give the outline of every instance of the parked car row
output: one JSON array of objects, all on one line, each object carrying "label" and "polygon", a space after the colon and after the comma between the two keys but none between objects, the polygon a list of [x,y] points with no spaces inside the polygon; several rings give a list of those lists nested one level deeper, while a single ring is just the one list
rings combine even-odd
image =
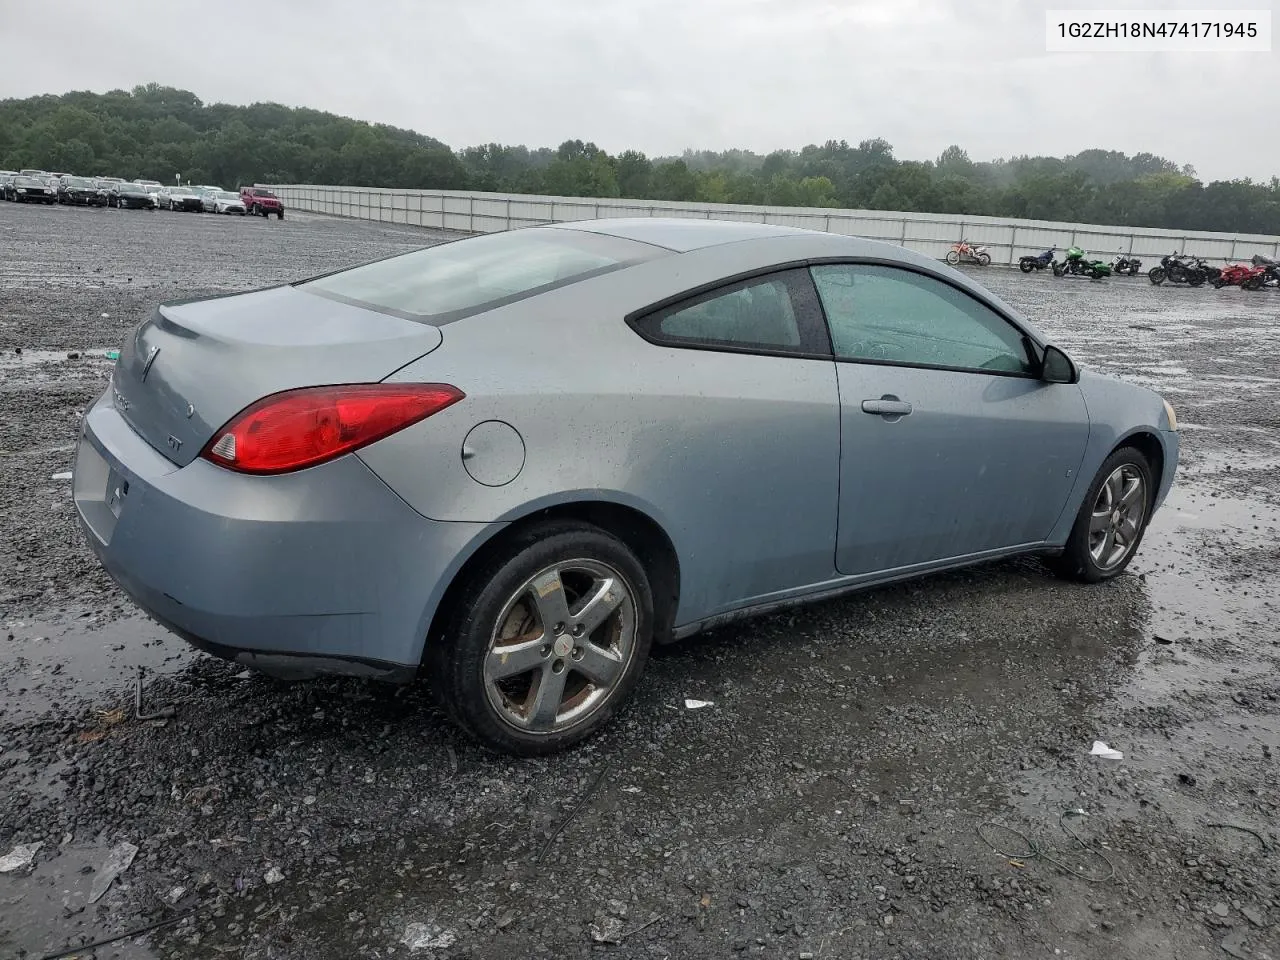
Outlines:
[{"label": "parked car row", "polygon": [[215,185],[181,185],[167,186],[153,180],[127,180],[117,177],[89,177],[27,169],[19,171],[0,171],[0,198],[9,201],[137,209],[206,212],[284,218],[283,202],[268,189],[245,186],[237,193]]}]

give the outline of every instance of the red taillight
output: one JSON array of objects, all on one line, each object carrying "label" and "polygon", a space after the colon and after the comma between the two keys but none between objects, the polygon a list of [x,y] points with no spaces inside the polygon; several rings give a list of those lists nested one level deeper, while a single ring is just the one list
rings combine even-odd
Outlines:
[{"label": "red taillight", "polygon": [[342,385],[304,388],[270,395],[252,404],[217,431],[201,453],[203,458],[235,471],[258,474],[283,473],[319,464],[374,442],[418,422],[464,398],[463,392],[448,384],[383,384]]}]

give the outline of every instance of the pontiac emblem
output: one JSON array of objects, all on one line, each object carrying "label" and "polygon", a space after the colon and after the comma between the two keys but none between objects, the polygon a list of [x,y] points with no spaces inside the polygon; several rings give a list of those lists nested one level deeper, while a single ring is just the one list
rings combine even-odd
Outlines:
[{"label": "pontiac emblem", "polygon": [[149,351],[141,373],[140,381],[145,382],[148,374],[160,350],[160,346],[152,346]]}]

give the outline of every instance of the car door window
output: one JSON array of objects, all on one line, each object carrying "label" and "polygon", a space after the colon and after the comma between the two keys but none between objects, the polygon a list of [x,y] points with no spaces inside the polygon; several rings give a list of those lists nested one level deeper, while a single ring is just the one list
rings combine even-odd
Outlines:
[{"label": "car door window", "polygon": [[826,352],[817,339],[822,335],[820,317],[810,282],[803,269],[794,269],[729,284],[645,316],[635,323],[637,331],[651,341],[675,345],[791,353]]},{"label": "car door window", "polygon": [[1027,374],[1034,372],[1023,335],[1003,317],[971,296],[935,278],[899,268],[868,264],[825,264],[810,268],[826,314],[836,358],[868,362],[884,362],[973,371]]}]

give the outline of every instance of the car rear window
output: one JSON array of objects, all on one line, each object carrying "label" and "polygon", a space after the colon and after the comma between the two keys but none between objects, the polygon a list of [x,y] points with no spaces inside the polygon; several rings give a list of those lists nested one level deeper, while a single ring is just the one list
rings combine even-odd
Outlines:
[{"label": "car rear window", "polygon": [[414,320],[439,325],[631,265],[669,254],[668,250],[645,243],[571,229],[526,228],[443,243],[303,282],[299,287],[310,292]]}]

